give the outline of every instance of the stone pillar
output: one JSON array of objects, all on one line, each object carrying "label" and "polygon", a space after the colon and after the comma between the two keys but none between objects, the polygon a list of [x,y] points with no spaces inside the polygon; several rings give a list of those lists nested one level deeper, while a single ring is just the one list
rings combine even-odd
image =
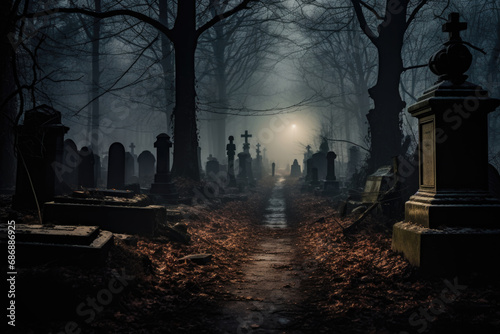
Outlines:
[{"label": "stone pillar", "polygon": [[[52,200],[54,196],[56,187],[56,182],[61,182],[60,177],[56,177],[56,173],[59,173],[62,166],[64,134],[70,129],[61,124],[61,113],[48,107],[38,109],[25,112],[23,124],[18,127],[18,151],[16,185],[15,194],[13,198],[13,207],[16,209],[37,209],[36,202],[41,206],[46,202]],[[36,201],[33,189],[36,194]]]},{"label": "stone pillar", "polygon": [[306,182],[310,182],[312,180],[312,176],[313,160],[312,158],[308,158],[306,162],[306,169],[307,171],[305,179]]},{"label": "stone pillar", "polygon": [[233,143],[234,139],[233,135],[228,137],[229,142],[230,143],[226,145],[226,149],[228,158],[228,172],[227,170],[229,183],[228,186],[231,187],[235,187],[236,185],[236,181],[234,169],[234,158],[236,149],[236,145]]},{"label": "stone pillar", "polygon": [[170,149],[172,146],[169,135],[162,133],[157,136],[157,140],[154,144],[157,150],[156,173],[154,177],[154,182],[151,186],[150,194],[156,194],[169,201],[174,200],[178,198],[178,194],[175,186],[171,179],[170,167]]},{"label": "stone pillar", "polygon": [[394,225],[392,247],[403,254],[414,265],[435,273],[452,272],[464,272],[484,269],[490,265],[489,260],[500,256],[500,200],[491,197],[488,191],[488,169],[487,114],[500,105],[500,100],[488,97],[488,93],[479,86],[465,81],[467,76],[463,74],[470,66],[472,57],[459,35],[460,30],[466,29],[466,23],[459,22],[458,13],[451,13],[447,23],[443,25],[443,31],[450,32],[450,38],[443,49],[437,52],[430,60],[430,69],[439,76],[439,81],[419,98],[416,104],[409,107],[408,112],[419,120],[419,189],[405,205],[405,220]]},{"label": "stone pillar", "polygon": [[274,178],[275,174],[275,164],[273,161],[272,166],[272,175]]}]

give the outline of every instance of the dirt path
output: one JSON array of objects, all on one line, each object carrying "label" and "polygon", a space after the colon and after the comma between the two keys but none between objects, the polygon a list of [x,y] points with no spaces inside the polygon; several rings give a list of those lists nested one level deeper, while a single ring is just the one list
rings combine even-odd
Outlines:
[{"label": "dirt path", "polygon": [[217,322],[217,328],[223,333],[302,333],[295,329],[294,320],[300,312],[300,273],[293,269],[298,266],[293,261],[293,236],[286,230],[275,231],[259,242],[258,250],[252,255],[250,260],[242,269],[245,276],[242,282],[233,283],[227,290],[235,298],[226,304],[221,317]]},{"label": "dirt path", "polygon": [[300,312],[300,304],[301,300],[300,285],[302,275],[294,255],[294,231],[286,227],[285,204],[283,190],[283,178],[277,181],[270,200],[263,223],[266,230],[260,239],[256,241],[256,250],[250,257],[250,261],[241,268],[245,276],[241,281],[232,283],[227,289],[231,299],[225,305],[221,316],[216,325],[220,333],[301,333],[296,326],[295,320]]}]

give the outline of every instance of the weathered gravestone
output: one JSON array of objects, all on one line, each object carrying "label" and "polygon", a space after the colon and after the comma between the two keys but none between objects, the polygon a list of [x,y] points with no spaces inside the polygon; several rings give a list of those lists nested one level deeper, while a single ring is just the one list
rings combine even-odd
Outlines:
[{"label": "weathered gravestone", "polygon": [[162,133],[157,136],[157,141],[153,144],[157,149],[157,156],[156,173],[154,178],[154,182],[151,186],[151,193],[158,195],[164,200],[168,202],[175,202],[178,198],[178,194],[175,185],[171,180],[170,165],[170,148],[173,146],[169,135]]},{"label": "weathered gravestone", "polygon": [[79,152],[80,160],[80,164],[78,168],[78,172],[79,186],[86,188],[95,188],[95,177],[94,170],[95,172],[94,166],[95,162],[94,159],[94,155],[90,147],[83,147]]},{"label": "weathered gravestone", "polygon": [[318,179],[325,179],[327,171],[327,166],[326,153],[322,152],[318,152],[314,154],[313,154],[311,160],[312,158],[312,168],[317,168],[318,172]]},{"label": "weathered gravestone", "polygon": [[137,183],[137,179],[135,176],[135,159],[132,153],[130,152],[125,152],[125,182],[126,184],[130,184]]},{"label": "weathered gravestone", "polygon": [[153,183],[155,171],[155,164],[156,160],[154,156],[150,151],[146,150],[141,153],[138,158],[139,170],[139,181],[142,187],[147,187]]},{"label": "weathered gravestone", "polygon": [[294,159],[293,163],[291,167],[290,177],[300,177],[301,175],[301,168],[299,164],[298,163],[297,159]]},{"label": "weathered gravestone", "polygon": [[206,175],[209,176],[216,175],[218,174],[220,170],[220,166],[218,160],[215,158],[210,154],[208,158],[208,160],[206,164]]},{"label": "weathered gravestone", "polygon": [[226,149],[228,158],[228,172],[227,170],[229,182],[228,186],[231,187],[235,187],[236,185],[236,181],[234,167],[234,158],[236,150],[236,145],[232,142],[234,141],[234,137],[229,135],[228,139],[230,143],[226,145]]},{"label": "weathered gravestone", "polygon": [[121,143],[115,142],[109,147],[108,164],[107,187],[109,189],[124,189],[125,181],[125,151],[124,147]]},{"label": "weathered gravestone", "polygon": [[275,166],[276,166],[274,162],[272,164],[272,175],[274,178],[275,174]]},{"label": "weathered gravestone", "polygon": [[[52,199],[55,193],[55,185],[58,180],[56,176],[56,171],[62,166],[64,134],[70,129],[61,124],[61,114],[57,111],[48,107],[44,107],[34,110],[30,110],[25,113],[23,125],[18,126],[18,151],[16,185],[15,194],[13,200],[13,208],[19,208],[36,209],[38,204],[40,205],[47,201]],[[36,201],[35,198],[34,191],[36,194]]]},{"label": "weathered gravestone", "polygon": [[[447,23],[443,25],[443,31],[449,32],[449,39],[444,48],[431,57],[430,64],[431,71],[439,76],[439,81],[419,98],[416,104],[409,107],[408,111],[419,120],[420,174],[419,189],[405,205],[405,220],[394,225],[392,244],[394,250],[402,252],[412,264],[436,275],[451,273],[490,270],[497,270],[490,260],[500,258],[500,200],[492,197],[488,191],[488,137],[487,114],[500,105],[500,100],[488,97],[488,93],[480,87],[464,80],[468,77],[464,73],[469,67],[472,61],[472,56],[460,37],[460,31],[466,29],[466,23],[459,22],[459,13],[451,13]],[[463,152],[468,152],[465,159]]]},{"label": "weathered gravestone", "polygon": [[77,147],[73,140],[69,139],[65,139],[64,144],[63,160],[62,162],[64,167],[60,175],[63,181],[65,189],[77,189],[78,185],[78,168],[81,162]]}]

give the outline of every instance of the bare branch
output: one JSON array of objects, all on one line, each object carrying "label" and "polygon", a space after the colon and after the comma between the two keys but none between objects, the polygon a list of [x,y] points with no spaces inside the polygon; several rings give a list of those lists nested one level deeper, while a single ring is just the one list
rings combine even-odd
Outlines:
[{"label": "bare branch", "polygon": [[354,7],[355,12],[359,22],[360,27],[364,34],[369,38],[372,43],[376,46],[378,45],[378,39],[377,37],[369,27],[366,20],[361,7],[360,0],[351,0],[352,3]]},{"label": "bare branch", "polygon": [[415,18],[417,14],[420,10],[428,1],[429,0],[421,0],[418,4],[414,9],[410,15],[408,19],[406,25],[406,27],[407,29]]}]

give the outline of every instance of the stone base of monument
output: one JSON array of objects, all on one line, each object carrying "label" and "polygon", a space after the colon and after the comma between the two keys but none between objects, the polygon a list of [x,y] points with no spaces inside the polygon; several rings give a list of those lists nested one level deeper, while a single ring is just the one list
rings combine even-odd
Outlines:
[{"label": "stone base of monument", "polygon": [[325,180],[323,184],[323,188],[320,193],[323,196],[335,196],[340,194],[340,183],[337,181]]},{"label": "stone base of monument", "polygon": [[469,227],[473,224],[477,228],[494,228],[499,227],[500,207],[500,200],[491,196],[489,193],[476,191],[462,192],[451,192],[427,193],[419,190],[415,195],[411,196],[409,201],[405,203],[405,220],[417,223],[423,227],[438,228],[443,225],[448,226]]},{"label": "stone base of monument", "polygon": [[[16,224],[16,266],[21,266],[50,263],[56,261],[57,263],[66,262],[71,264],[88,265],[100,265],[104,264],[107,258],[109,249],[113,246],[113,233],[101,230],[96,226],[32,225],[20,224]],[[7,225],[3,223],[0,227],[0,244],[5,248],[7,244]]]},{"label": "stone base of monument", "polygon": [[179,196],[175,185],[172,181],[168,183],[154,183],[151,185],[150,194],[155,198],[155,202],[161,203],[165,203],[174,204],[178,202]]},{"label": "stone base of monument", "polygon": [[128,199],[122,198],[108,199],[100,199],[101,203],[95,202],[99,199],[87,198],[89,199],[74,199],[70,197],[56,197],[55,201],[44,203],[44,209],[43,220],[44,224],[51,223],[70,225],[96,225],[106,230],[117,233],[136,234],[150,236],[155,235],[158,225],[166,221],[166,211],[163,206],[149,205],[134,200],[134,198]]},{"label": "stone base of monument", "polygon": [[412,265],[420,268],[422,272],[437,275],[457,274],[475,272],[489,272],[497,269],[491,260],[500,258],[500,229],[470,228],[450,228],[433,229],[406,222],[399,222],[394,225],[392,240],[392,249],[403,254]]}]

